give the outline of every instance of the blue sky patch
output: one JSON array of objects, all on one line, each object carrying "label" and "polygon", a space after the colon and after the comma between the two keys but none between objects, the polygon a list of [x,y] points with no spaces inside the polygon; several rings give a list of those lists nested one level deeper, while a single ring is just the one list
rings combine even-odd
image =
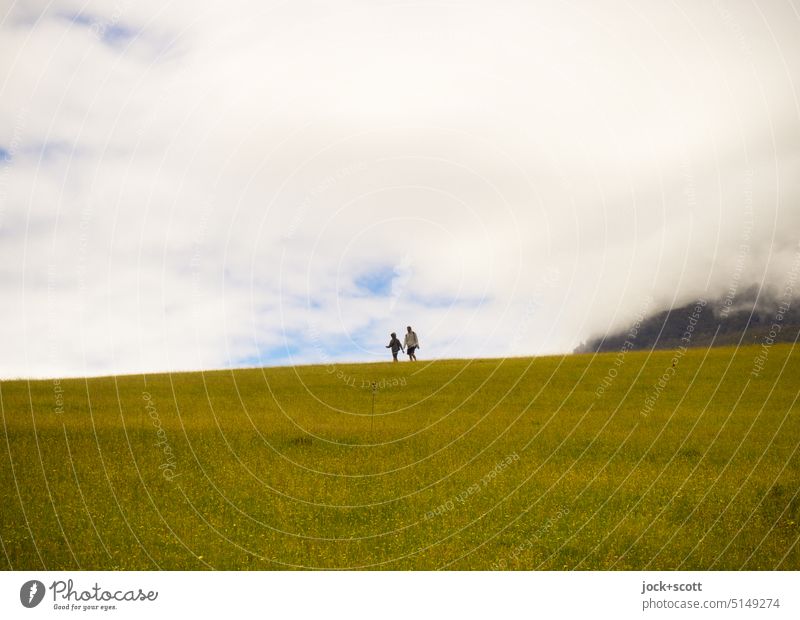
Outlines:
[{"label": "blue sky patch", "polygon": [[103,28],[101,37],[104,43],[111,45],[119,45],[135,37],[139,33],[135,30],[118,24],[114,24]]},{"label": "blue sky patch", "polygon": [[105,44],[110,46],[117,47],[128,41],[138,35],[138,31],[134,29],[119,23],[114,15],[111,19],[106,19],[100,16],[83,13],[59,13],[58,17],[71,23],[81,27],[87,28]]},{"label": "blue sky patch", "polygon": [[233,360],[232,361],[231,367],[254,367],[274,365],[281,363],[291,362],[291,357],[298,354],[299,349],[295,344],[287,343],[287,344],[263,350],[256,354]]},{"label": "blue sky patch", "polygon": [[83,13],[59,13],[58,16],[59,18],[64,19],[78,25],[88,27],[97,22],[98,20],[87,14]]},{"label": "blue sky patch", "polygon": [[416,304],[430,309],[435,308],[447,308],[453,306],[463,308],[477,308],[491,301],[486,297],[458,297],[436,296],[431,296],[409,295],[409,300]]},{"label": "blue sky patch", "polygon": [[355,280],[356,286],[372,295],[379,296],[388,296],[391,292],[392,279],[397,275],[391,267],[382,267],[360,275]]},{"label": "blue sky patch", "polygon": [[13,154],[10,150],[0,146],[0,165],[10,164],[18,155],[25,159],[35,158],[45,162],[65,158],[63,157],[75,158],[83,154],[72,143],[63,142],[52,142],[37,144],[24,144],[18,146]]}]

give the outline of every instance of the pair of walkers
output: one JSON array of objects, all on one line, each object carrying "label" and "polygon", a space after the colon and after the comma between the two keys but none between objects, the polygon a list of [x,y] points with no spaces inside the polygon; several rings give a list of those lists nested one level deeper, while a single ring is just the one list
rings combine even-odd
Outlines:
[{"label": "pair of walkers", "polygon": [[405,336],[404,343],[401,343],[394,332],[391,333],[391,339],[389,343],[386,347],[391,349],[394,363],[398,361],[398,351],[402,350],[407,353],[409,357],[409,361],[416,361],[415,351],[419,348],[418,338],[411,326],[407,326],[407,332]]}]

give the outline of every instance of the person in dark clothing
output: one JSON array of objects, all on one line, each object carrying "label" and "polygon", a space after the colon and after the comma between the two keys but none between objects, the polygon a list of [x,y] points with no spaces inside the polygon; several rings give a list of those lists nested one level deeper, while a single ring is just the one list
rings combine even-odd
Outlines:
[{"label": "person in dark clothing", "polygon": [[393,361],[396,362],[398,361],[397,354],[398,356],[398,351],[403,350],[403,346],[399,339],[397,338],[396,333],[392,332],[390,341],[386,348],[390,348],[393,356]]}]

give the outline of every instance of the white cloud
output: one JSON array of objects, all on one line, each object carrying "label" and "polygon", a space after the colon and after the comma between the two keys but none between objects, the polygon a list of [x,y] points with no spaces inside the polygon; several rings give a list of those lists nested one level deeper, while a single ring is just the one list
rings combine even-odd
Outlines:
[{"label": "white cloud", "polygon": [[[426,355],[441,357],[567,351],[592,334],[627,322],[651,293],[662,305],[726,291],[737,269],[742,242],[748,245],[742,281],[779,283],[796,248],[798,224],[798,105],[793,79],[800,65],[796,18],[778,6],[639,3],[633,8],[609,3],[456,3],[428,7],[356,2],[229,3],[212,7],[185,2],[55,2],[14,3],[0,27],[0,148],[10,162],[0,165],[0,337],[0,376],[74,375],[215,367],[257,362],[322,361],[322,357],[383,360],[388,332],[414,324]],[[389,278],[381,291],[364,290],[363,280]]]}]

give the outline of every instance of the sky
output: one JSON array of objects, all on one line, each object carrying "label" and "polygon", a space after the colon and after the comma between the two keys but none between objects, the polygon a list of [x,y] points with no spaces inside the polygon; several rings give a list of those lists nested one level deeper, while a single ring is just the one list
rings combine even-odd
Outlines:
[{"label": "sky", "polygon": [[740,1],[404,2],[134,1],[4,1],[0,13],[0,378],[98,375],[252,366],[387,360],[389,333],[413,325],[421,342],[420,359],[564,354],[591,337],[624,327],[638,315],[755,286],[780,292],[800,251],[800,16],[797,3]]}]

